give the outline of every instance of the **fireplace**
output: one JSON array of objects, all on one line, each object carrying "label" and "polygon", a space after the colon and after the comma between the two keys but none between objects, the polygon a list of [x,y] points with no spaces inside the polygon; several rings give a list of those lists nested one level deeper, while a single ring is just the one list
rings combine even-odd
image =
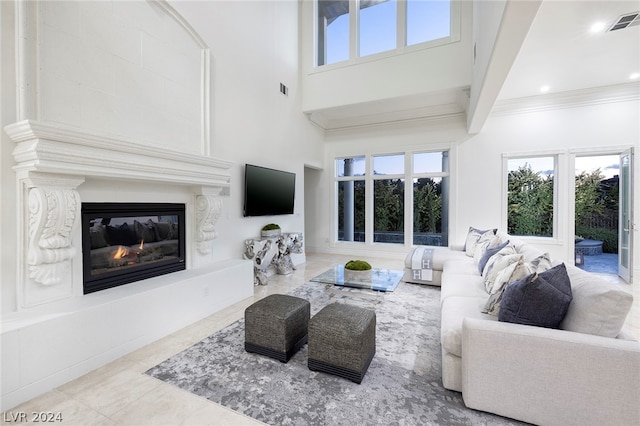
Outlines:
[{"label": "fireplace", "polygon": [[86,294],[185,269],[185,205],[169,203],[82,203],[83,288]]}]

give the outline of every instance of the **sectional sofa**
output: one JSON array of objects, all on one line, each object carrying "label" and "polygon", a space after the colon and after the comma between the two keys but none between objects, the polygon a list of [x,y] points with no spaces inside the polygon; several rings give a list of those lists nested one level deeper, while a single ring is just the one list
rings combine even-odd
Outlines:
[{"label": "sectional sofa", "polygon": [[[622,328],[632,303],[630,291],[576,267],[555,261],[531,244],[495,230],[481,231],[470,228],[465,245],[447,248],[436,248],[429,252],[431,272],[425,281],[411,268],[415,253],[407,255],[405,281],[441,286],[441,317],[442,379],[444,387],[461,392],[468,407],[540,425],[640,425],[640,343]],[[531,314],[531,288],[545,284],[553,302],[546,301]],[[554,326],[536,324],[555,315]],[[563,282],[566,287],[557,289],[549,277]],[[537,314],[550,308],[550,313]]]}]

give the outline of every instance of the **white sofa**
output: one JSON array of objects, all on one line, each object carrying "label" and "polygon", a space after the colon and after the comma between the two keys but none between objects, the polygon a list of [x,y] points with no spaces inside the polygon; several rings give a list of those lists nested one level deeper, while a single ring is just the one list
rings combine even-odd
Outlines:
[{"label": "white sofa", "polygon": [[[565,264],[570,281],[573,298],[559,329],[546,328],[498,321],[498,317],[482,312],[489,297],[475,258],[467,255],[463,247],[435,248],[433,255],[433,278],[430,282],[405,276],[405,281],[441,285],[441,316],[442,378],[444,387],[461,392],[468,407],[540,425],[640,425],[640,344],[621,328],[633,301],[630,293],[599,277]],[[533,246],[506,234],[497,233],[502,241],[509,240],[526,263],[544,254]],[[411,253],[407,258],[406,267],[411,268]],[[551,260],[551,267],[560,264]]]}]

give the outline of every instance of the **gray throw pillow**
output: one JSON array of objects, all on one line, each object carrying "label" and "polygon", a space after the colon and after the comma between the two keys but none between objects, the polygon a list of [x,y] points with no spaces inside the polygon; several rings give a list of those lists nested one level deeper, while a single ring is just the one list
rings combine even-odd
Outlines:
[{"label": "gray throw pillow", "polygon": [[558,328],[565,316],[572,300],[571,284],[564,263],[541,273],[535,273],[513,283],[506,288],[502,298],[498,319],[500,321],[551,328]]}]

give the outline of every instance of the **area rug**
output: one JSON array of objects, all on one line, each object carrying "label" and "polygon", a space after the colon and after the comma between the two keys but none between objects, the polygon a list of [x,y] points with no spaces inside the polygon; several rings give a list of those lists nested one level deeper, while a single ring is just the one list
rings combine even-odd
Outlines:
[{"label": "area rug", "polygon": [[514,425],[523,423],[465,408],[460,393],[447,390],[441,384],[441,352],[439,340],[439,288],[401,283],[393,293],[383,293],[311,282],[300,287],[289,294],[310,300],[313,315],[330,302],[347,303],[376,310],[377,319],[376,354],[361,384],[323,373],[310,371],[307,366],[307,349],[306,345],[286,363],[244,351],[244,320],[239,320],[147,371],[149,375],[271,425]]}]

